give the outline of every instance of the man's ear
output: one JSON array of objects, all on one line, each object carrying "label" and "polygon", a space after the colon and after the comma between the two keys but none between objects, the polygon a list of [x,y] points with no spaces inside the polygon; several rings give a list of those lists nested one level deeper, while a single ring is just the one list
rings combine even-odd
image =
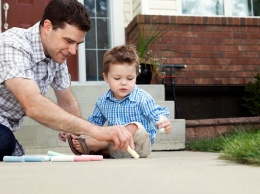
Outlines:
[{"label": "man's ear", "polygon": [[48,34],[52,29],[52,24],[50,20],[45,20],[43,24],[43,26],[44,32]]},{"label": "man's ear", "polygon": [[102,74],[105,82],[108,83],[108,79],[105,73]]}]

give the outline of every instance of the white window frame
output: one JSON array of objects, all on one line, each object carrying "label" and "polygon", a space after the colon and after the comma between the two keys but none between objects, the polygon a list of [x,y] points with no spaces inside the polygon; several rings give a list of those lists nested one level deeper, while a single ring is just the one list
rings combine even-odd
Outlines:
[{"label": "white window frame", "polygon": [[[216,15],[212,17],[242,17],[240,16],[232,16],[232,4],[231,0],[224,0],[224,16],[220,15]],[[177,14],[179,15],[183,15],[182,12],[182,0],[176,0],[177,6]],[[260,17],[258,16],[246,16],[249,17]],[[188,14],[184,14],[190,16],[195,16],[191,14],[190,15]],[[202,15],[195,15],[198,16],[204,16]],[[252,0],[251,1],[252,3]]]},{"label": "white window frame", "polygon": [[[125,42],[124,20],[125,16],[124,17],[123,1],[119,0],[121,1],[110,0],[109,3],[108,7],[110,10],[109,12],[111,13],[109,17],[110,17],[111,35],[111,47],[113,47],[117,45],[124,44]],[[85,44],[83,43],[79,45],[78,52],[78,64],[79,68],[78,69],[79,77],[79,81],[73,81],[72,84],[84,84],[94,82],[96,83],[98,81],[86,81],[86,61],[85,48]],[[79,2],[84,3],[84,0],[78,0]]]}]

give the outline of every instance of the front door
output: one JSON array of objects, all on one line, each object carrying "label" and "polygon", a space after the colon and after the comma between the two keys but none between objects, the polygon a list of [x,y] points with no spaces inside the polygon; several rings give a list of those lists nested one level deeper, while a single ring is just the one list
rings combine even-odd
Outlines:
[{"label": "front door", "polygon": [[[1,15],[2,20],[1,22],[2,26],[1,30],[3,32],[8,29],[12,27],[16,27],[27,28],[33,25],[41,19],[44,9],[50,0],[2,0],[2,17]],[[78,79],[78,64],[77,55],[73,56],[72,56],[67,60],[69,72],[71,75],[71,80],[73,81],[77,81]]]}]

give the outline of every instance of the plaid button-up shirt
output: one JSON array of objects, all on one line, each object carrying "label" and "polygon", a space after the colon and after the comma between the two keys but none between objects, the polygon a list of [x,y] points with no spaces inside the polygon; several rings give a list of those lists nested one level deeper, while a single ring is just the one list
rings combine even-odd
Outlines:
[{"label": "plaid button-up shirt", "polygon": [[37,84],[42,94],[46,94],[50,86],[56,90],[61,90],[69,87],[70,83],[70,80],[66,63],[59,64],[48,58],[46,58],[41,41],[39,27],[39,22],[33,26],[27,29],[17,28],[12,28],[0,34],[0,123],[8,127],[13,131],[16,131],[20,128],[25,112],[10,91],[6,88],[5,83],[6,80],[17,77],[34,80]]},{"label": "plaid button-up shirt", "polygon": [[132,93],[131,93],[121,101],[114,98],[111,89],[99,98],[95,106],[94,110],[92,114],[88,119],[88,121],[96,125],[103,126],[107,120],[108,126],[119,125],[124,125],[133,122],[140,122],[144,127],[150,135],[152,145],[153,144],[156,136],[156,123],[158,120],[160,115],[165,115],[163,116],[169,117],[169,111],[167,107],[161,107],[157,105],[151,95],[145,91],[135,86],[135,88]]}]

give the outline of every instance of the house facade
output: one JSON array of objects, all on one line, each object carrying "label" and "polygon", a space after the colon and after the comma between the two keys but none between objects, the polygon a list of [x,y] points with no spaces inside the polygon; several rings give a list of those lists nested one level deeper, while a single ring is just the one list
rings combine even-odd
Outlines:
[{"label": "house facade", "polygon": [[[156,25],[161,25],[170,24],[174,25],[173,30],[168,32],[162,37],[152,43],[149,48],[156,56],[166,58],[165,64],[187,64],[186,69],[176,71],[176,91],[181,114],[187,119],[196,119],[197,114],[199,118],[206,118],[210,115],[213,117],[244,116],[245,114],[241,109],[241,103],[243,88],[248,82],[252,80],[254,75],[260,71],[260,34],[260,0],[209,0],[205,1],[201,0],[78,0],[82,3],[89,9],[93,26],[91,31],[87,33],[85,43],[80,45],[77,57],[77,63],[71,67],[76,70],[76,76],[72,78],[72,84],[94,84],[98,82],[103,82],[102,73],[102,62],[104,53],[111,47],[129,42],[137,45],[138,43],[133,35],[137,32],[137,25],[145,25],[149,26],[154,17],[157,17]],[[1,6],[1,30],[6,19],[3,4],[7,2],[17,1],[15,0],[0,0]],[[172,96],[171,89],[166,90],[166,96]],[[208,103],[208,109],[204,111],[200,108],[205,106]],[[26,0],[20,0],[19,3],[29,4]],[[7,14],[11,14],[11,9]],[[219,116],[220,111],[222,115]]]},{"label": "house facade", "polygon": [[[72,80],[75,82],[84,83],[95,81],[102,81],[102,62],[103,54],[110,48],[116,45],[124,44],[126,40],[125,33],[125,29],[137,14],[148,15],[159,15],[178,16],[185,15],[192,16],[196,15],[198,16],[227,17],[231,16],[240,17],[252,17],[254,8],[252,6],[259,4],[258,1],[244,0],[210,0],[206,1],[198,0],[112,0],[78,0],[82,3],[89,9],[93,25],[93,27],[86,37],[85,44],[80,45],[78,55],[78,76]],[[12,14],[12,7],[6,12],[3,7],[4,3],[16,0],[1,0],[1,27],[7,21],[8,23],[8,14]],[[19,1],[19,3],[23,3],[28,4],[28,1]]]}]

